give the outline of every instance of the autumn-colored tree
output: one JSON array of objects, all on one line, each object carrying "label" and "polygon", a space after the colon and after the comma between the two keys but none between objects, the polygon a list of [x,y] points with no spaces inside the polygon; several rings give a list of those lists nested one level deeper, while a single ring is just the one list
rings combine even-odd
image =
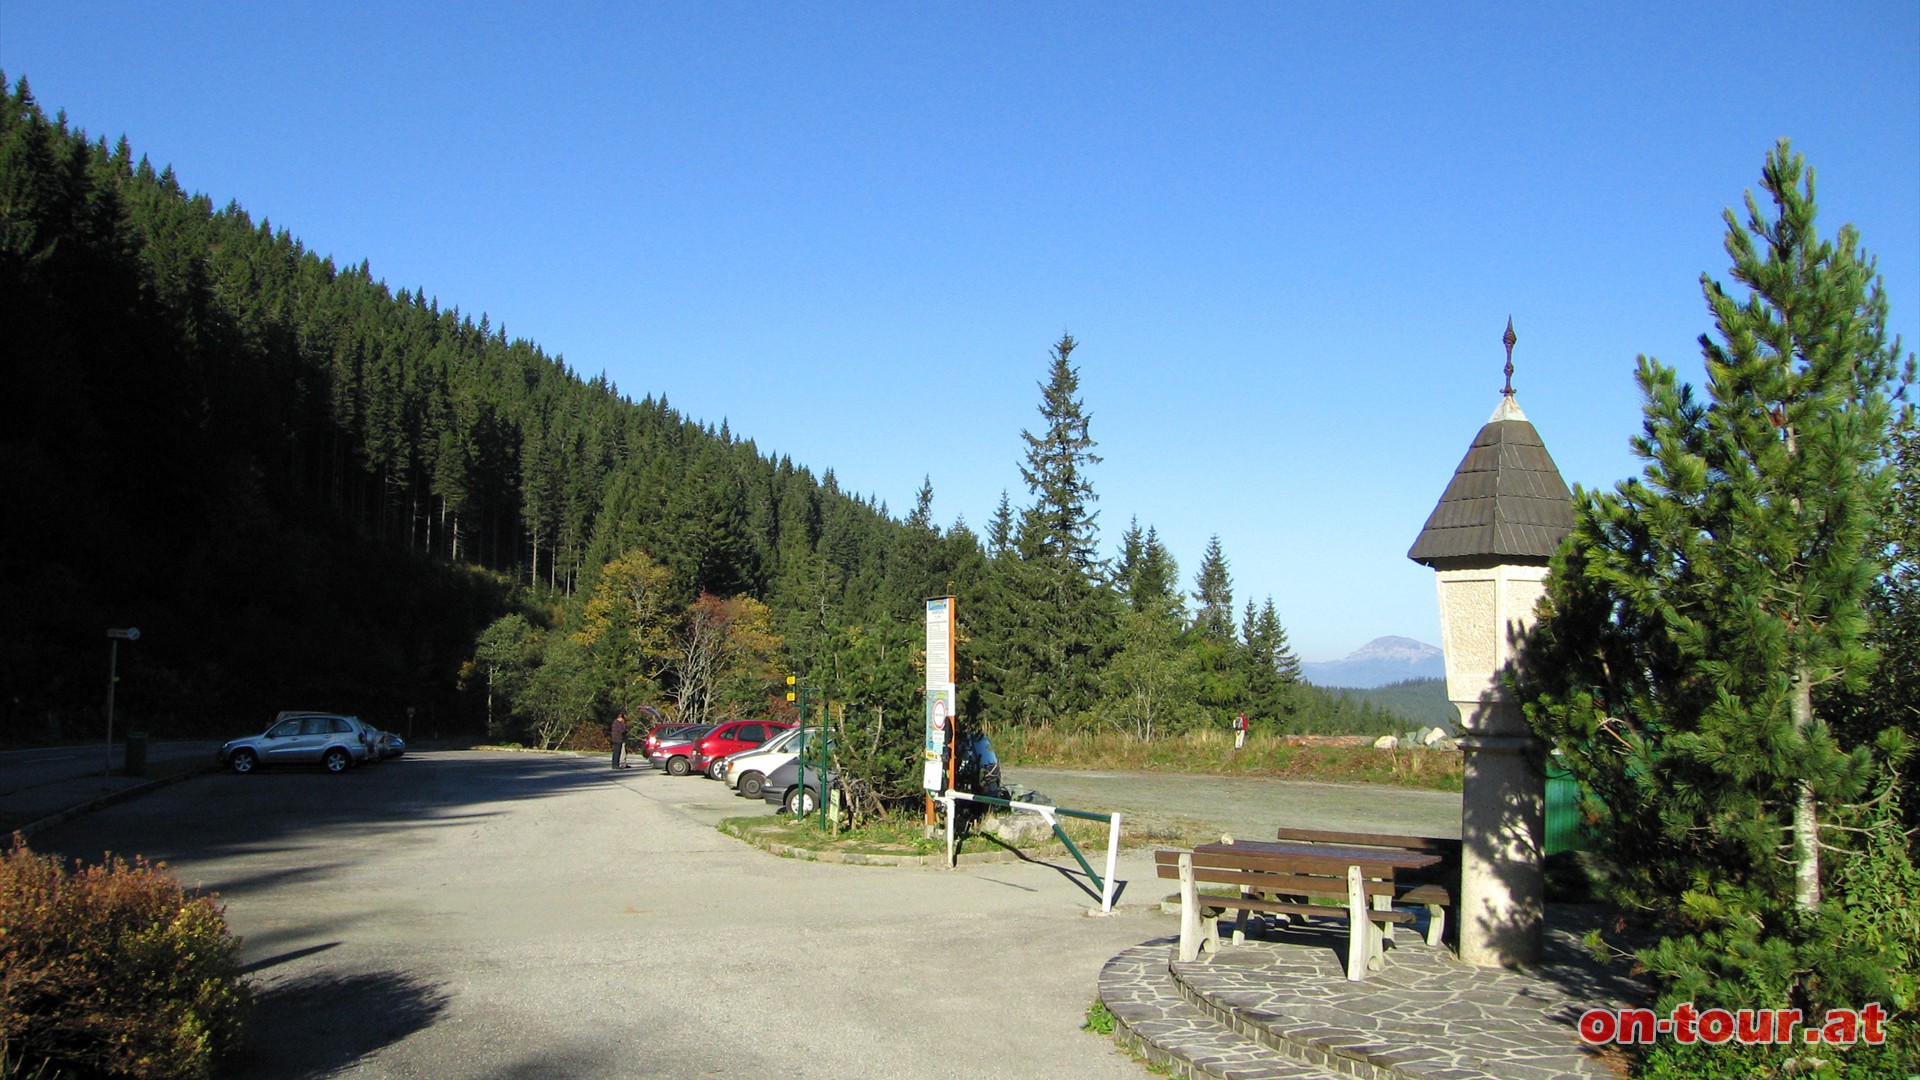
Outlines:
[{"label": "autumn-colored tree", "polygon": [[617,706],[631,708],[660,696],[663,680],[678,657],[676,634],[681,614],[672,600],[672,574],[644,551],[634,549],[605,565],[583,612],[584,624],[575,639],[592,653]]},{"label": "autumn-colored tree", "polygon": [[679,719],[690,723],[717,722],[730,707],[762,708],[783,679],[780,667],[781,639],[774,631],[771,610],[763,603],[745,595],[726,599],[703,593],[689,609],[679,641],[676,696]]}]

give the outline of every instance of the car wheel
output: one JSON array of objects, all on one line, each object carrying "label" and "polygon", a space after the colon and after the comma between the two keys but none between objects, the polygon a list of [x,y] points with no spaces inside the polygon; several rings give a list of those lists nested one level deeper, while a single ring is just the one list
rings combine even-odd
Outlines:
[{"label": "car wheel", "polygon": [[234,752],[229,759],[228,766],[234,773],[244,775],[255,771],[259,764],[257,756],[253,751],[246,749],[241,749]]},{"label": "car wheel", "polygon": [[682,756],[676,756],[669,759],[667,766],[667,771],[670,775],[679,776],[690,775],[691,767],[688,759]]},{"label": "car wheel", "polygon": [[743,796],[749,798],[758,798],[763,794],[764,786],[764,776],[758,772],[748,772],[741,777],[738,786],[739,793]]},{"label": "car wheel", "polygon": [[790,815],[797,817],[803,817],[812,813],[817,807],[814,792],[810,789],[797,787],[786,794],[785,807]]},{"label": "car wheel", "polygon": [[323,758],[323,766],[328,772],[336,774],[345,773],[351,764],[351,755],[344,749],[337,746],[328,750]]}]

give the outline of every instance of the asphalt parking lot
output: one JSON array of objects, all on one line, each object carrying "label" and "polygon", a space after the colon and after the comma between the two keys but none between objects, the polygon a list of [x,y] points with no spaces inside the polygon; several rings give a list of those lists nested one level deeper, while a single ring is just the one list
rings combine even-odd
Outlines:
[{"label": "asphalt parking lot", "polygon": [[775,858],[720,834],[684,803],[724,799],[724,809],[755,806],[717,793],[720,785],[638,769],[611,774],[600,759],[474,751],[424,753],[339,776],[296,770],[201,777],[47,830],[34,846],[90,859],[107,850],[165,859],[185,881],[221,892],[264,1004],[243,1075],[262,1077],[688,1077],[754,1074],[831,1077],[1057,1076],[1138,1078],[1139,1068],[1105,1041],[1078,1030],[1099,966],[1119,949],[1163,932],[1168,920],[1137,903],[1113,918],[1087,918],[1088,896],[1047,866],[1005,865],[962,871],[851,867]]},{"label": "asphalt parking lot", "polygon": [[[166,860],[185,882],[220,892],[262,1000],[243,1076],[485,1078],[780,1075],[807,1077],[1140,1077],[1144,1070],[1106,1040],[1079,1030],[1101,964],[1124,948],[1172,932],[1147,856],[1121,860],[1126,889],[1114,916],[1088,917],[1095,900],[1059,866],[1013,863],[947,870],[829,865],[773,857],[714,831],[720,817],[772,809],[729,796],[717,783],[637,769],[611,773],[600,758],[480,751],[425,752],[340,776],[297,770],[201,777],[45,830],[34,847],[91,859],[108,850]],[[1302,802],[1298,784],[1268,788],[1286,805]],[[1081,790],[1090,798],[1146,786],[1109,784]],[[1445,818],[1445,796],[1412,800]],[[1099,782],[1064,774],[1053,786]],[[1197,792],[1215,781],[1183,777]],[[1042,777],[1015,776],[1047,791]]]}]

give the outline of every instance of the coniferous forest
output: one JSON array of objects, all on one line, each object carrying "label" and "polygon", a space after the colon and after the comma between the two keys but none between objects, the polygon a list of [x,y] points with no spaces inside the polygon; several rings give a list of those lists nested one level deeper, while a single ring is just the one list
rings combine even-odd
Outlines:
[{"label": "coniferous forest", "polygon": [[349,709],[395,729],[561,743],[572,729],[642,705],[690,718],[781,709],[786,674],[822,689],[854,746],[902,764],[920,726],[921,601],[934,593],[960,596],[963,707],[981,723],[1086,726],[1144,739],[1249,715],[1257,729],[1394,729],[1380,710],[1306,688],[1272,601],[1235,607],[1228,561],[1216,540],[1187,581],[1151,526],[1129,525],[1110,560],[1101,558],[1090,466],[1098,462],[1069,336],[1053,345],[1015,498],[1006,497],[982,534],[932,521],[930,483],[903,519],[807,465],[760,451],[749,437],[678,414],[663,396],[634,399],[422,288],[390,289],[365,262],[344,267],[306,250],[288,229],[190,191],[170,170],[44,112],[22,78],[0,100],[0,346],[8,406],[0,437],[0,592],[0,739],[15,742],[95,736],[103,729],[108,627],[139,627],[142,638],[119,648],[119,722],[167,736],[253,729],[281,707]]}]

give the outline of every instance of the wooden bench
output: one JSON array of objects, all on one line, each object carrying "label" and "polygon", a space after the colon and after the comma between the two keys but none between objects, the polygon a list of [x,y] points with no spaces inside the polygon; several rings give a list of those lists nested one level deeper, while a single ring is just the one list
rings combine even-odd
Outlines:
[{"label": "wooden bench", "polygon": [[[1256,852],[1248,848],[1275,848],[1283,845],[1261,844],[1240,846],[1224,843],[1203,845],[1191,851],[1157,850],[1155,867],[1160,878],[1176,878],[1180,881],[1181,925],[1178,959],[1191,962],[1205,952],[1209,959],[1219,951],[1218,914],[1227,911],[1239,911],[1241,923],[1248,911],[1346,920],[1349,928],[1347,978],[1358,981],[1381,967],[1387,938],[1384,928],[1414,917],[1390,908],[1395,889],[1393,866],[1380,864],[1365,852],[1286,853]],[[1310,903],[1315,898],[1343,900],[1339,906]]]},{"label": "wooden bench", "polygon": [[1391,851],[1416,852],[1440,856],[1440,862],[1430,867],[1402,870],[1397,874],[1392,903],[1424,906],[1430,916],[1425,941],[1431,945],[1440,945],[1446,924],[1446,909],[1455,906],[1461,871],[1461,841],[1457,839],[1301,829],[1282,827],[1277,830],[1276,840],[1344,848],[1375,848]]}]

